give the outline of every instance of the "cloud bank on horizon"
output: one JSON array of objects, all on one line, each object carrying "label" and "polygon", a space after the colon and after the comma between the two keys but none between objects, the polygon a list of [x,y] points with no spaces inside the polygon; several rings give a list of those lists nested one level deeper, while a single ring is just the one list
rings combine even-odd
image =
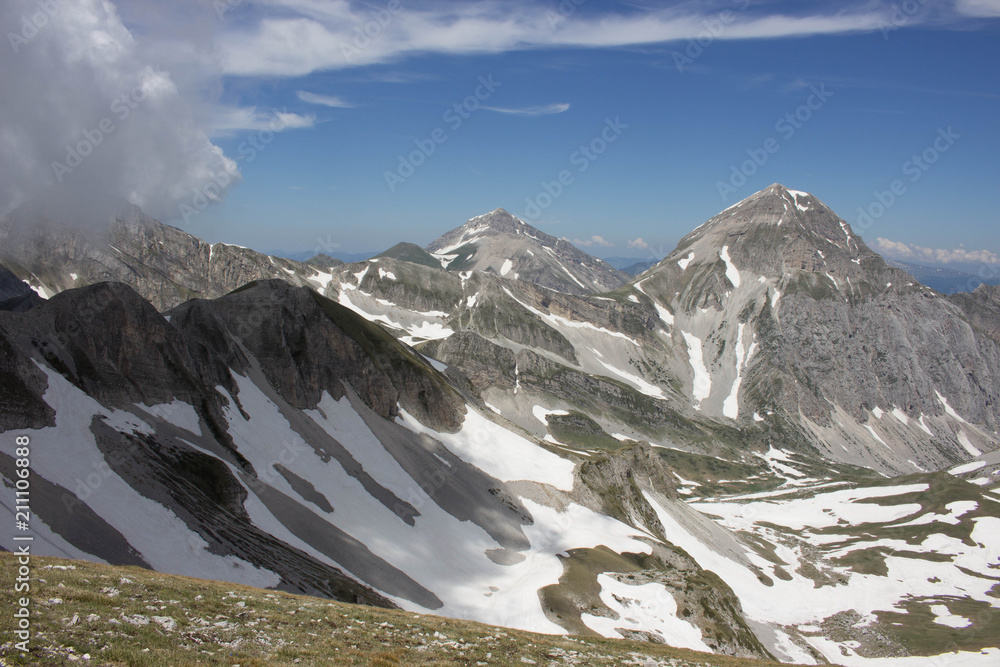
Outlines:
[{"label": "cloud bank on horizon", "polygon": [[910,243],[894,241],[886,238],[878,237],[876,241],[879,252],[891,258],[914,262],[926,262],[940,264],[1000,264],[1000,255],[988,250],[969,250],[962,246],[952,249],[929,248]]}]

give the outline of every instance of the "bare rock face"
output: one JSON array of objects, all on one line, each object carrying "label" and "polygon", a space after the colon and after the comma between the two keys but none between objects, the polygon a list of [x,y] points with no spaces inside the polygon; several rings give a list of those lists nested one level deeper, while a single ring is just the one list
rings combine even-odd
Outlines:
[{"label": "bare rock face", "polygon": [[70,288],[108,281],[126,283],[160,312],[193,298],[216,298],[253,280],[280,278],[297,285],[310,285],[308,278],[337,265],[337,261],[318,260],[311,265],[266,255],[238,246],[221,243],[210,244],[177,228],[155,221],[129,202],[121,201],[108,209],[108,219],[83,224],[49,210],[40,202],[27,203],[0,221],[0,260],[8,265],[14,273],[48,296]]},{"label": "bare rock face", "polygon": [[959,306],[973,328],[979,333],[984,334],[995,341],[1000,342],[1000,287],[982,284],[973,293],[959,293],[948,296],[948,300]]},{"label": "bare rock face", "polygon": [[452,271],[488,271],[504,277],[526,281],[555,290],[572,294],[612,291],[625,284],[630,276],[574,247],[571,243],[544,233],[515,217],[503,209],[497,209],[489,213],[471,219],[463,225],[445,234],[427,246],[427,250],[441,261],[442,266]]},{"label": "bare rock face", "polygon": [[0,264],[0,310],[20,312],[27,310],[39,304],[42,300],[29,285],[20,279],[12,272],[4,266]]}]

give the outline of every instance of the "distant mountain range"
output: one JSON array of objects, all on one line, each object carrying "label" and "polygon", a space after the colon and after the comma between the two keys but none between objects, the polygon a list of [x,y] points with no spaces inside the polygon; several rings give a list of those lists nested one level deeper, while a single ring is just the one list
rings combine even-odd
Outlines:
[{"label": "distant mountain range", "polygon": [[[31,203],[0,223],[0,342],[0,427],[4,442],[30,438],[34,553],[92,559],[538,631],[648,640],[714,653],[805,664],[918,665],[943,662],[984,667],[998,660],[1000,570],[1000,287],[946,296],[887,262],[816,196],[774,184],[718,214],[685,236],[668,256],[634,277],[498,209],[470,220],[423,248],[403,241],[375,257],[347,264],[326,255],[299,261],[202,241],[123,204],[106,229],[84,232]],[[0,450],[0,503],[14,507],[17,468],[10,446]]]},{"label": "distant mountain range", "polygon": [[983,278],[974,274],[954,269],[938,267],[931,267],[890,259],[886,263],[908,272],[923,284],[943,294],[955,294],[961,292],[974,292],[981,284],[992,285],[1000,285],[1000,277],[989,277]]}]

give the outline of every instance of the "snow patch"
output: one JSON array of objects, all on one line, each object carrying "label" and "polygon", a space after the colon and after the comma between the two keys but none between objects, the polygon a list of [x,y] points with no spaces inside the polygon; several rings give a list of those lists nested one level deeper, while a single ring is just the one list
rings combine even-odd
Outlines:
[{"label": "snow patch", "polygon": [[738,396],[740,387],[742,380],[742,370],[747,356],[743,342],[743,336],[745,323],[738,323],[738,330],[737,341],[735,346],[736,358],[736,375],[729,395],[724,401],[722,410],[723,415],[734,420],[738,418],[739,409]]},{"label": "snow patch", "polygon": [[333,279],[334,274],[332,272],[328,273],[317,271],[313,276],[307,277],[307,280],[317,284],[319,290],[324,291],[326,290]]},{"label": "snow patch", "polygon": [[972,444],[964,430],[961,430],[958,435],[958,441],[972,457],[978,457],[982,455],[982,452]]},{"label": "snow patch", "polygon": [[617,629],[652,632],[660,636],[666,645],[706,652],[712,651],[703,641],[701,629],[677,617],[677,603],[663,584],[653,582],[640,585],[627,585],[603,573],[598,575],[598,582],[601,588],[600,597],[606,606],[618,615],[617,619],[585,614],[580,619],[590,628],[605,637],[614,638],[626,638]]},{"label": "snow patch", "polygon": [[933,623],[953,628],[964,628],[971,626],[971,621],[963,616],[955,615],[950,612],[947,605],[942,604],[940,605],[931,605],[930,610],[936,617]]},{"label": "snow patch", "polygon": [[695,408],[700,409],[701,402],[711,394],[711,378],[704,363],[701,339],[690,333],[681,331],[687,345],[690,363],[692,367],[693,377],[692,396],[696,402]]},{"label": "snow patch", "polygon": [[958,466],[947,471],[951,474],[957,476],[973,472],[979,470],[988,464],[984,461],[972,461]]},{"label": "snow patch", "polygon": [[471,406],[467,406],[467,414],[461,430],[456,433],[438,432],[424,425],[401,409],[399,420],[412,431],[428,435],[438,440],[460,458],[502,481],[528,480],[550,485],[564,491],[572,491],[574,463],[545,450],[522,437],[485,418]]},{"label": "snow patch", "polygon": [[687,256],[677,261],[677,263],[683,272],[687,267],[694,258],[696,253],[692,252]]},{"label": "snow patch", "polygon": [[501,276],[506,276],[512,270],[513,266],[513,262],[509,259],[505,259],[501,268],[500,272]]},{"label": "snow patch", "polygon": [[887,443],[876,433],[870,424],[866,424],[865,428],[869,431],[873,438],[887,448],[891,450]]},{"label": "snow patch", "polygon": [[547,418],[549,415],[564,416],[569,415],[569,412],[564,410],[550,410],[536,404],[532,409],[532,414],[543,424],[548,425]]},{"label": "snow patch", "polygon": [[740,273],[732,262],[728,252],[728,246],[724,246],[720,251],[720,258],[726,263],[726,276],[733,285],[734,287],[739,288],[741,283]]},{"label": "snow patch", "polygon": [[135,403],[136,406],[149,414],[160,418],[175,426],[201,436],[202,432],[200,426],[200,419],[194,407],[178,399],[174,399],[171,403],[159,404],[150,406],[140,403]]},{"label": "snow patch", "polygon": [[642,393],[655,398],[666,400],[666,397],[662,389],[650,383],[643,378],[630,372],[625,371],[605,362],[601,359],[595,359],[604,367]]}]

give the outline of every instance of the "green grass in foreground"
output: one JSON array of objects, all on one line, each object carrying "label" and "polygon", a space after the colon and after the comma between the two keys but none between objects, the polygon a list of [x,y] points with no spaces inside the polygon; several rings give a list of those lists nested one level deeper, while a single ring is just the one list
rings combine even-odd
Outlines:
[{"label": "green grass in foreground", "polygon": [[434,616],[348,604],[225,583],[162,574],[132,567],[114,567],[66,559],[31,557],[31,653],[24,654],[14,648],[11,621],[15,603],[16,557],[0,552],[0,605],[4,608],[0,665],[101,665],[159,667],[200,664],[251,667],[283,665],[502,665],[668,665],[676,667],[776,667],[776,663],[705,654],[642,642],[534,634]]}]

